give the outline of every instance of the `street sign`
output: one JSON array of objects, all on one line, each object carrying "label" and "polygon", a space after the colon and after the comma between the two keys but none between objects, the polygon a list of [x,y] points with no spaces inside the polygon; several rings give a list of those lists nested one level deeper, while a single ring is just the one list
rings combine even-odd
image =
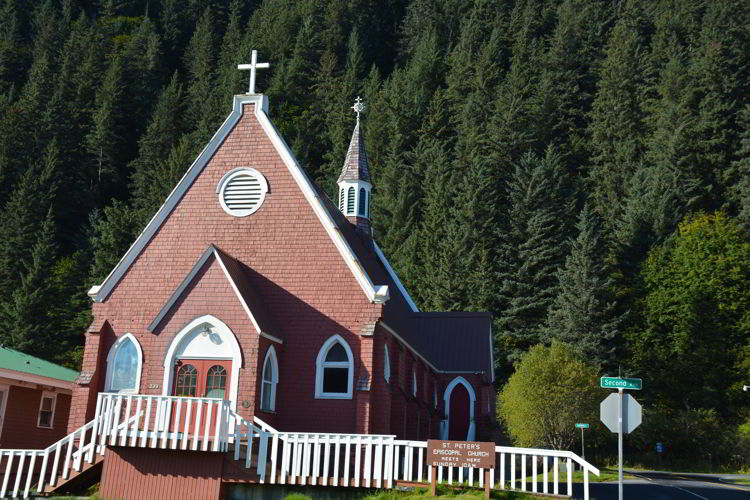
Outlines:
[{"label": "street sign", "polygon": [[617,389],[640,390],[642,389],[642,379],[634,378],[606,377],[600,377],[600,387],[604,388]]},{"label": "street sign", "polygon": [[[623,500],[623,434],[631,432],[640,425],[642,417],[641,405],[631,396],[623,391],[621,386],[617,392],[611,394],[600,403],[600,420],[613,432],[618,433],[618,496],[619,500]],[[638,382],[638,388],[640,388],[640,379],[636,379]],[[602,377],[602,384],[603,384],[606,377]]]},{"label": "street sign", "polygon": [[589,428],[589,424],[587,423],[576,423],[575,426],[576,428],[580,428],[585,429]]},{"label": "street sign", "polygon": [[[641,406],[633,397],[628,394],[624,394],[622,402],[623,425],[622,429],[624,433],[629,433],[636,429],[641,423],[642,419],[642,410]],[[619,416],[619,393],[612,393],[600,403],[600,420],[607,426],[611,432],[615,433],[619,432],[618,418]]]}]

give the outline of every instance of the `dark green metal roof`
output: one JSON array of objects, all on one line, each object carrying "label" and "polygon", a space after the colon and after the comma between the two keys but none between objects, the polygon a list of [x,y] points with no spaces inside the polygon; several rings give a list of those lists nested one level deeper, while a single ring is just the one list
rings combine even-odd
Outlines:
[{"label": "dark green metal roof", "polygon": [[0,368],[41,376],[69,382],[73,382],[78,376],[78,372],[24,353],[8,348],[0,347]]}]

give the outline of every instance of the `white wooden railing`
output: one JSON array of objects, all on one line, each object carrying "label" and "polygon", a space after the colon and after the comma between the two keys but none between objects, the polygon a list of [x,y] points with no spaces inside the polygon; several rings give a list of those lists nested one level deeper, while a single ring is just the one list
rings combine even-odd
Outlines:
[{"label": "white wooden railing", "polygon": [[[279,432],[255,416],[254,425],[235,415],[230,417],[239,420],[234,459],[241,460],[244,449],[245,467],[256,469],[261,483],[378,488],[391,488],[399,482],[428,484],[431,479],[431,470],[425,457],[427,445],[424,441],[397,440],[393,435],[376,435]],[[552,450],[496,446],[496,469],[490,469],[490,480],[493,488],[559,495],[564,494],[560,482],[565,483],[564,495],[571,497],[573,493],[572,471],[574,462],[583,470],[583,491],[585,500],[589,500],[589,473],[599,476],[599,470],[572,452]],[[484,469],[438,467],[436,482],[440,484],[463,484],[484,488]],[[561,460],[565,465],[565,478],[561,479]],[[253,442],[256,442],[257,455],[253,456]]]},{"label": "white wooden railing", "polygon": [[[149,448],[227,452],[261,483],[378,488],[392,488],[398,483],[429,483],[432,471],[427,462],[425,441],[398,440],[394,435],[378,435],[280,432],[256,417],[250,422],[231,409],[230,402],[222,399],[99,393],[94,420],[43,450],[0,450],[0,461],[7,458],[0,497],[9,492],[15,498],[22,492],[25,499],[35,484],[37,492],[43,492],[45,485],[55,486],[61,478],[68,479],[70,470],[81,471],[83,461],[94,464],[95,454],[104,455],[107,446],[123,446]],[[572,496],[572,471],[574,462],[583,470],[584,499],[589,500],[589,473],[599,476],[599,470],[572,452],[496,446],[496,469],[491,469],[489,475],[492,488],[562,495],[561,482],[565,483],[564,495]],[[484,471],[471,468],[438,467],[436,482],[440,484],[462,484],[484,487]],[[560,479],[560,461],[565,464],[566,478]],[[38,473],[38,481],[31,481]]]},{"label": "white wooden railing", "polygon": [[[102,448],[98,441],[104,427],[97,428],[96,420],[92,420],[86,424],[45,449],[39,450],[12,449],[0,450],[0,461],[6,459],[2,485],[0,489],[0,498],[4,497],[8,492],[12,498],[18,497],[22,490],[22,497],[26,499],[34,486],[36,492],[43,492],[46,485],[54,487],[60,479],[67,480],[71,470],[80,471],[84,462],[91,464],[94,460],[94,454]],[[134,420],[135,416],[111,428],[116,432],[122,430]],[[16,476],[13,484],[9,483],[12,476]],[[33,481],[35,474],[39,479]],[[40,467],[36,466],[40,460]]]},{"label": "white wooden railing", "polygon": [[[94,422],[103,423],[103,431],[100,436],[102,445],[191,450],[214,451],[226,451],[229,435],[229,423],[230,401],[214,398],[183,397],[144,395],[126,395],[110,393],[99,393]],[[129,420],[128,426],[120,426],[124,420]]]}]

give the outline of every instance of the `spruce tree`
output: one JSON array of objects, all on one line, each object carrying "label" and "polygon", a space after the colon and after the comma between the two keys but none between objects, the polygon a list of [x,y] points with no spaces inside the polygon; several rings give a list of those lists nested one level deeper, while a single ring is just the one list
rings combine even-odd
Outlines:
[{"label": "spruce tree", "polygon": [[13,87],[21,84],[23,77],[23,72],[26,61],[22,43],[22,29],[17,0],[4,0],[0,6],[0,93],[6,93]]},{"label": "spruce tree", "polygon": [[[150,122],[144,134],[138,141],[138,156],[130,165],[132,173],[131,182],[131,191],[133,198],[133,205],[137,212],[141,225],[145,225],[165,199],[166,195],[174,188],[174,183],[167,183],[173,176],[169,175],[164,178],[161,171],[173,147],[177,145],[178,140],[183,131],[183,91],[176,72],[170,82],[162,91],[154,108]],[[185,170],[190,164],[189,160],[184,166]]]},{"label": "spruce tree", "polygon": [[557,270],[563,265],[567,251],[571,222],[568,215],[574,211],[574,194],[558,154],[550,148],[544,157],[540,158],[534,154],[524,155],[518,164],[509,184],[508,195],[511,206],[499,256],[500,302],[495,331],[496,347],[500,354],[514,360],[531,346],[545,340],[544,325],[549,308],[558,292]]},{"label": "spruce tree", "polygon": [[49,314],[49,306],[54,290],[49,279],[56,258],[57,248],[55,242],[55,227],[52,211],[49,210],[34,238],[34,243],[31,247],[31,252],[13,264],[13,268],[19,272],[20,280],[18,284],[6,298],[0,302],[0,345],[13,348],[32,355],[47,357],[58,353],[55,336],[57,332]]},{"label": "spruce tree", "polygon": [[619,338],[621,319],[616,313],[613,293],[614,281],[610,276],[606,263],[606,249],[602,237],[599,219],[587,203],[579,215],[577,225],[578,235],[572,243],[570,253],[566,259],[564,267],[558,270],[558,292],[549,310],[547,325],[550,337],[555,338],[569,344],[580,357],[593,364],[612,367]]},{"label": "spruce tree", "polygon": [[740,145],[728,174],[727,178],[731,180],[728,184],[731,186],[728,192],[728,202],[733,212],[738,214],[739,219],[746,228],[750,230],[750,105],[747,105],[739,114],[738,121],[740,128]]},{"label": "spruce tree", "polygon": [[210,8],[206,9],[196,25],[195,30],[184,55],[184,63],[187,69],[188,79],[188,84],[186,88],[186,96],[187,106],[185,114],[188,126],[193,129],[193,139],[196,144],[204,145],[214,133],[220,115],[215,108],[213,99],[212,99],[215,81],[215,34],[213,30],[214,19]]},{"label": "spruce tree", "polygon": [[645,133],[647,129],[644,119],[643,102],[646,85],[645,55],[647,51],[647,36],[648,28],[642,8],[636,1],[628,0],[613,30],[607,46],[606,58],[601,65],[596,97],[593,101],[589,131],[591,138],[592,162],[588,178],[593,190],[594,207],[601,216],[606,227],[611,228],[621,209],[623,194],[622,188],[635,170],[643,155]]},{"label": "spruce tree", "polygon": [[122,142],[123,138],[122,121],[122,99],[123,93],[122,70],[122,59],[118,56],[114,56],[111,60],[96,95],[92,127],[86,137],[86,147],[90,160],[90,165],[88,178],[94,198],[102,201],[107,199],[120,188],[119,181],[123,172]]},{"label": "spruce tree", "polygon": [[16,184],[9,198],[2,208],[0,231],[0,297],[10,297],[19,282],[19,266],[22,259],[26,257],[36,241],[35,234],[40,230],[40,226],[47,216],[52,202],[56,199],[59,176],[56,145],[51,142],[43,159],[28,167]]}]

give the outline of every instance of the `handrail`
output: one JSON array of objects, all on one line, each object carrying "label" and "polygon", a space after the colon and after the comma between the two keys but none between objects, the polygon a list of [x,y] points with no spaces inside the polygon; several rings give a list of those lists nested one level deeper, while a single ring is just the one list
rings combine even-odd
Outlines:
[{"label": "handrail", "polygon": [[258,425],[259,427],[265,431],[275,433],[279,433],[279,431],[268,424],[261,419],[256,416],[253,416],[253,423]]},{"label": "handrail", "polygon": [[228,400],[221,398],[198,397],[188,396],[175,396],[165,395],[143,394],[134,394],[110,392],[98,392],[99,397],[113,396],[118,397],[126,398],[129,396],[135,398],[147,398],[165,400],[175,400],[186,401],[186,400],[206,402],[217,402],[228,401]]}]

